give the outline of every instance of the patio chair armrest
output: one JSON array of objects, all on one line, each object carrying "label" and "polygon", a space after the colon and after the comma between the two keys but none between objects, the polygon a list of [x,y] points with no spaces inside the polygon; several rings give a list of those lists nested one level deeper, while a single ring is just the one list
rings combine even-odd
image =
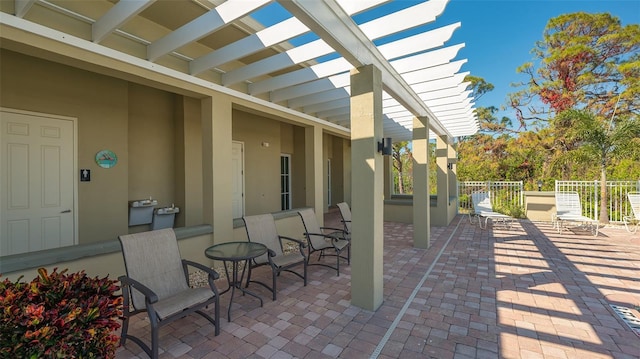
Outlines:
[{"label": "patio chair armrest", "polygon": [[321,230],[330,230],[334,231],[343,232],[344,230],[344,229],[332,227],[320,227]]},{"label": "patio chair armrest", "polygon": [[220,277],[218,272],[211,268],[200,263],[184,259],[182,259],[183,265],[188,265],[203,271],[212,276],[214,280],[219,278]]},{"label": "patio chair armrest", "polygon": [[187,266],[191,266],[204,272],[208,274],[208,282],[209,286],[216,296],[220,295],[219,294],[218,290],[214,282],[214,281],[220,277],[218,272],[211,268],[200,263],[184,259],[182,259],[183,266],[185,270],[185,274],[187,275],[187,282],[188,280],[188,273]]},{"label": "patio chair armrest", "polygon": [[301,247],[304,248],[306,248],[306,243],[298,239],[285,236],[283,236],[279,235],[280,240],[284,239],[287,240],[295,242]]},{"label": "patio chair armrest", "polygon": [[125,286],[130,287],[136,290],[144,295],[148,303],[152,304],[158,302],[158,297],[156,293],[152,290],[143,284],[127,276],[121,276],[117,279]]},{"label": "patio chair armrest", "polygon": [[[326,238],[331,239],[332,242],[336,242],[340,240],[346,240],[346,232],[342,229],[327,227],[321,227],[321,229],[331,229],[335,231],[331,233],[305,233],[305,235],[315,235],[322,236]],[[335,234],[338,233],[340,234]]]},{"label": "patio chair armrest", "polygon": [[306,236],[310,236],[314,235],[315,236],[320,236],[328,238],[332,238],[332,236],[328,234],[324,233],[319,233],[305,232],[304,235]]}]

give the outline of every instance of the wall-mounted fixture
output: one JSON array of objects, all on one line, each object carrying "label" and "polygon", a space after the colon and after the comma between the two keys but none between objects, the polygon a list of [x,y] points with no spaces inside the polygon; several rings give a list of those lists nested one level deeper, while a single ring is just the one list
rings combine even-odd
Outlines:
[{"label": "wall-mounted fixture", "polygon": [[392,153],[392,140],[389,136],[384,138],[378,142],[378,152],[381,152],[382,155],[391,155]]},{"label": "wall-mounted fixture", "polygon": [[154,207],[158,204],[157,200],[151,198],[150,196],[149,199],[143,199],[139,200],[129,201],[129,226],[132,226],[152,223]]}]

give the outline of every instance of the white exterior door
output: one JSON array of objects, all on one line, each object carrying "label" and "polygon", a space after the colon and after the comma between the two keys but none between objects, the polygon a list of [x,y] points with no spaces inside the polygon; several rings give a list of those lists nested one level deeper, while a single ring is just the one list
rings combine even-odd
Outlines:
[{"label": "white exterior door", "polygon": [[233,208],[233,218],[241,218],[244,214],[244,184],[243,169],[244,165],[243,154],[243,142],[232,142],[232,170],[233,192],[232,196]]},{"label": "white exterior door", "polygon": [[72,245],[76,244],[75,207],[75,167],[74,158],[75,124],[72,119],[3,109],[0,114],[0,256],[29,252]]}]

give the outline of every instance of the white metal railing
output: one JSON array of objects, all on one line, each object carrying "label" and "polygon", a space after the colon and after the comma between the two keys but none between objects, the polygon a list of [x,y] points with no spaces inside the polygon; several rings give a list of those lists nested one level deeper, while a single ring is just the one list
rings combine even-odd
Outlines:
[{"label": "white metal railing", "polygon": [[524,211],[524,206],[523,181],[464,181],[458,183],[459,213],[469,213],[473,208],[473,204],[471,198],[471,193],[479,191],[489,191],[491,196],[490,198],[494,210],[507,212],[512,215],[517,216]]},{"label": "white metal railing", "polygon": [[[640,180],[626,180],[622,181],[607,181],[607,202],[609,222],[623,222],[623,216],[631,214],[631,208],[627,197],[627,193],[632,192],[640,192]],[[600,186],[601,181],[555,181],[555,192],[573,191],[579,193],[584,215],[598,220],[600,212],[599,211],[601,201]]]}]

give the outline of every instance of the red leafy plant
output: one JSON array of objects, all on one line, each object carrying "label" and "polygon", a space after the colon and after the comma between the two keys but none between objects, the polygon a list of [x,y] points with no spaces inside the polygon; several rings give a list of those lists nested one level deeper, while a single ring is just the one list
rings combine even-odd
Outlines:
[{"label": "red leafy plant", "polygon": [[6,279],[0,283],[0,358],[114,358],[119,338],[114,331],[120,327],[119,318],[122,314],[122,296],[115,293],[120,289],[117,282],[108,278],[89,278],[84,271],[68,274],[66,269],[58,272],[56,267],[51,274],[43,268],[39,268],[39,276],[29,283],[21,282],[22,277],[15,282]]}]

